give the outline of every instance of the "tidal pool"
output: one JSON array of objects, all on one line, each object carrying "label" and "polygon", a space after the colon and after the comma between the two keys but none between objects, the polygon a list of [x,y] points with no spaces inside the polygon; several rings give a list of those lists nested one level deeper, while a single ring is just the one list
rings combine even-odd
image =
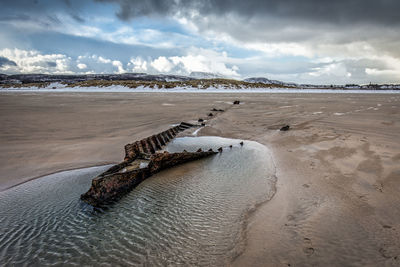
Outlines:
[{"label": "tidal pool", "polygon": [[239,145],[240,140],[212,137],[184,137],[175,139],[165,149],[171,152],[185,150],[194,152],[199,148],[206,149],[224,147],[224,152],[211,157],[181,165],[161,172],[147,179],[118,202],[104,209],[95,209],[79,200],[79,196],[89,189],[92,178],[106,170],[109,166],[95,167],[61,172],[39,178],[0,193],[0,266],[17,265],[102,265],[106,266],[129,265],[161,266],[170,265],[225,265],[243,249],[245,237],[246,221],[250,212],[254,210],[257,205],[270,199],[275,192],[275,170],[271,156],[267,148],[257,142],[245,141],[243,146]]}]

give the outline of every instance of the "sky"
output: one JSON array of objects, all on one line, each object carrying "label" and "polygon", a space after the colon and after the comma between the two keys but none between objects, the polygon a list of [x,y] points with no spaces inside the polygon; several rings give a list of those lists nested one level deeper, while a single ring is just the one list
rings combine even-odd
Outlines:
[{"label": "sky", "polygon": [[143,72],[153,74],[169,74],[188,75],[192,72],[205,72],[217,74],[229,78],[242,79],[250,77],[263,77],[289,82],[319,84],[335,84],[400,83],[400,0],[247,0],[243,1],[223,0],[205,0],[201,1],[179,0],[0,0],[0,73],[11,74],[22,73],[74,74]]}]

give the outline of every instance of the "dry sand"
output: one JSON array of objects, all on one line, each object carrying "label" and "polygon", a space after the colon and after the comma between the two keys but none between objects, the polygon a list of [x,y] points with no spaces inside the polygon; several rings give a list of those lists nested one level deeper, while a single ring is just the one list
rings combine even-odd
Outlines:
[{"label": "dry sand", "polygon": [[[163,94],[153,94],[139,93],[135,94],[117,93],[59,93],[55,94],[45,93],[13,93],[0,94],[0,190],[35,177],[61,170],[113,163],[117,163],[123,160],[124,154],[124,145],[164,130],[168,128],[173,124],[195,118],[202,115],[206,116],[215,96],[202,97],[197,99],[195,95]],[[226,96],[225,99],[233,99]]]},{"label": "dry sand", "polygon": [[[0,133],[0,188],[3,189],[37,176],[64,169],[81,167],[121,161],[123,157],[123,146],[127,143],[167,128],[172,124],[205,116],[212,107],[230,108],[211,122],[211,127],[202,128],[198,135],[216,135],[258,141],[272,149],[277,171],[277,192],[271,201],[265,203],[254,212],[249,221],[246,247],[242,254],[233,261],[232,265],[241,266],[371,265],[400,265],[400,95],[360,94],[169,94],[155,93],[117,94],[105,93],[9,94],[0,94],[0,121],[2,129]],[[291,130],[283,133],[277,130],[285,124],[291,125]],[[233,106],[228,103],[239,98],[243,104]]]}]

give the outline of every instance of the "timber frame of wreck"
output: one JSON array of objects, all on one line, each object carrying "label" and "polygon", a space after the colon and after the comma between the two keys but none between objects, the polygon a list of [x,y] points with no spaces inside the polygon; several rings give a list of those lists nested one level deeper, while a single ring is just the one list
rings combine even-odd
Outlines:
[{"label": "timber frame of wreck", "polygon": [[[113,166],[103,173],[93,179],[90,189],[85,193],[81,195],[81,200],[95,207],[100,207],[115,202],[130,191],[144,180],[162,170],[168,168],[184,163],[213,155],[222,152],[222,147],[216,152],[211,149],[207,151],[203,151],[199,149],[195,152],[190,152],[184,151],[177,153],[171,153],[162,150],[177,134],[193,127],[198,127],[205,126],[204,120],[199,118],[198,122],[202,122],[201,125],[182,122],[180,124],[158,134],[148,137],[125,146],[125,157],[123,162]],[[224,110],[214,108],[210,111],[217,112],[224,112]],[[210,119],[215,117],[213,113],[207,114]],[[237,106],[241,102],[237,100],[232,103]],[[243,141],[239,144],[243,145]]]},{"label": "timber frame of wreck", "polygon": [[211,150],[202,152],[200,148],[197,152],[189,152],[185,151],[178,153],[159,152],[180,132],[192,127],[198,126],[183,122],[179,125],[171,128],[163,132],[132,143],[125,146],[125,157],[123,162],[113,166],[105,172],[94,178],[90,190],[81,195],[81,199],[92,206],[101,206],[116,201],[135,187],[145,179],[162,170],[176,165],[202,158],[218,153]]}]

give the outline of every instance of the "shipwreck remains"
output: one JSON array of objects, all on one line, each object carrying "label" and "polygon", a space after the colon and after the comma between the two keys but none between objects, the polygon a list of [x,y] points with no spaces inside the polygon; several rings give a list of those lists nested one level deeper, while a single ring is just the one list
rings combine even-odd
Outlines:
[{"label": "shipwreck remains", "polygon": [[112,167],[92,180],[92,184],[89,190],[85,193],[81,195],[81,199],[92,206],[102,206],[106,204],[111,203],[117,200],[127,193],[147,178],[164,169],[180,164],[202,158],[218,153],[211,149],[207,151],[197,150],[197,152],[189,152],[185,151],[178,153],[170,153],[162,150],[178,133],[192,127],[199,126],[183,122],[178,125],[158,134],[148,137],[125,146],[125,156],[124,161]]}]

